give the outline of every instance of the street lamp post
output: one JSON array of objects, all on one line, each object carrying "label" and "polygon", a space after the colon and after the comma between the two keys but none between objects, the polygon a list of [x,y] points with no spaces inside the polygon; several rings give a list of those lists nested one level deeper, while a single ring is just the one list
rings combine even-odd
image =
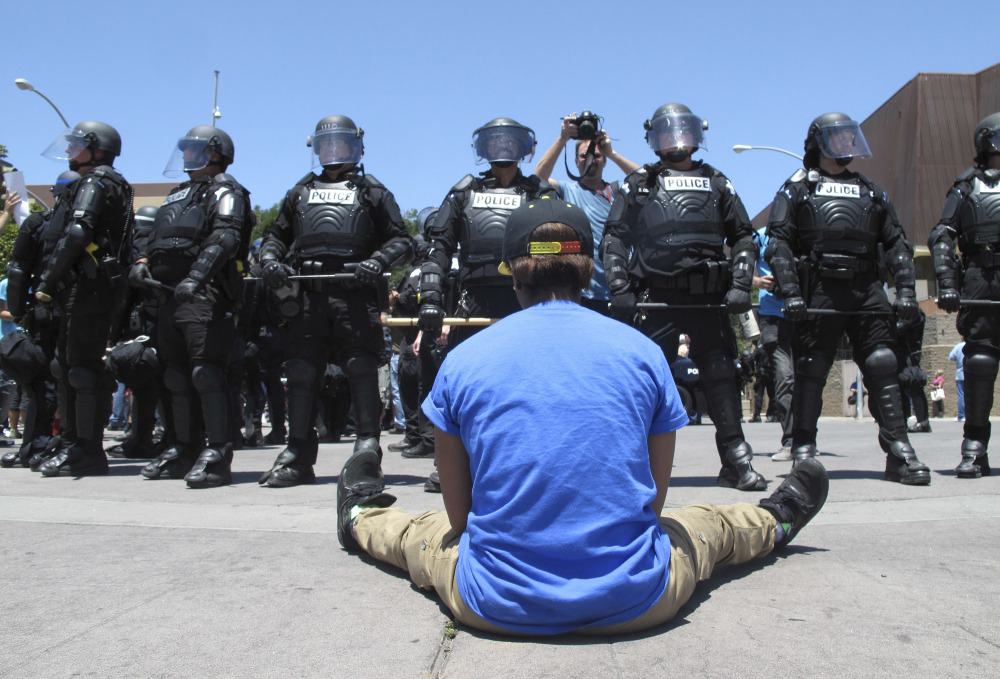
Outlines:
[{"label": "street lamp post", "polygon": [[736,153],[741,153],[748,150],[769,150],[785,154],[793,157],[801,161],[804,157],[802,156],[782,148],[767,146],[735,145],[734,145],[732,150]]},{"label": "street lamp post", "polygon": [[218,83],[220,70],[215,70],[215,80],[213,100],[212,123],[212,127],[215,127],[217,119],[221,117],[221,113],[217,105]]},{"label": "street lamp post", "polygon": [[49,98],[39,91],[27,80],[19,78],[15,80],[15,84],[19,89],[34,92],[43,98],[55,111],[59,116],[66,127],[70,127],[70,125],[59,109]]}]

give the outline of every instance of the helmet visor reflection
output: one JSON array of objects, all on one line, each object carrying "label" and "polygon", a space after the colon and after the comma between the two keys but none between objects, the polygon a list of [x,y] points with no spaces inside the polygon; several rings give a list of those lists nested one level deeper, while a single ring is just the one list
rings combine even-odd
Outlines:
[{"label": "helmet visor reflection", "polygon": [[672,113],[653,119],[651,128],[646,135],[647,142],[653,151],[658,153],[682,148],[699,149],[707,149],[703,127],[703,120],[696,115],[683,113]]},{"label": "helmet visor reflection", "polygon": [[820,151],[829,158],[871,158],[871,153],[864,136],[857,122],[850,120],[827,124],[820,128]]},{"label": "helmet visor reflection", "polygon": [[535,139],[533,133],[528,129],[511,126],[498,126],[483,129],[474,134],[473,143],[478,163],[511,162],[519,163],[523,160],[530,160],[534,153]]},{"label": "helmet visor reflection", "polygon": [[202,139],[194,139],[187,137],[182,137],[178,141],[169,161],[163,173],[167,177],[179,177],[188,172],[202,169],[208,165],[210,161],[211,154],[207,149],[208,140]]},{"label": "helmet visor reflection", "polygon": [[312,147],[313,168],[326,165],[353,164],[359,163],[363,155],[363,143],[354,130],[343,129],[320,132],[313,136]]}]

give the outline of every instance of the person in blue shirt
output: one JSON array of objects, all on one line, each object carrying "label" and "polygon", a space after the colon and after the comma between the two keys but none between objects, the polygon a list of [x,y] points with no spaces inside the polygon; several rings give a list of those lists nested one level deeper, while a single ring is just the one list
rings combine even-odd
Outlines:
[{"label": "person in blue shirt", "polygon": [[727,506],[697,505],[660,515],[670,481],[676,431],[688,422],[661,349],[638,331],[579,305],[580,292],[590,280],[593,245],[589,223],[583,210],[553,197],[528,202],[513,212],[506,225],[501,270],[510,274],[522,308],[454,348],[445,360],[423,408],[436,427],[436,453],[446,511],[413,516],[390,506],[396,499],[385,491],[377,456],[360,450],[347,461],[338,482],[338,536],[343,546],[407,570],[417,587],[436,590],[460,623],[495,634],[548,635],[574,631],[591,634],[623,634],[648,628],[669,620],[717,565],[742,563],[784,545],[821,509],[829,489],[826,471],[817,459],[801,461],[776,491],[757,506],[744,503]]},{"label": "person in blue shirt", "polygon": [[957,416],[957,421],[965,421],[965,410],[964,387],[965,383],[964,370],[964,350],[966,343],[964,339],[955,345],[949,354],[948,360],[956,362],[956,371],[955,375],[957,402],[958,411]]}]

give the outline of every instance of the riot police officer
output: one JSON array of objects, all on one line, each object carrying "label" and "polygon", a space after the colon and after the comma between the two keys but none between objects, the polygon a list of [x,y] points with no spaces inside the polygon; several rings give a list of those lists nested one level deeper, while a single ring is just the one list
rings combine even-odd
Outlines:
[{"label": "riot police officer", "polygon": [[[162,365],[156,350],[157,324],[157,293],[149,288],[131,288],[130,303],[127,317],[122,320],[119,333],[123,340],[115,344],[105,362],[115,379],[128,387],[133,401],[132,424],[124,440],[106,451],[110,457],[137,459],[155,458],[160,451],[152,438],[156,422],[156,410],[161,392]],[[139,258],[139,250],[144,247],[153,233],[158,210],[157,206],[144,206],[136,210],[131,236],[132,260]]]},{"label": "riot police officer", "polygon": [[[428,223],[427,236],[431,242],[427,257],[422,267],[420,285],[420,327],[422,331],[420,355],[430,357],[436,341],[442,331],[442,321],[446,312],[447,282],[453,255],[457,253],[459,264],[457,309],[447,309],[463,316],[502,318],[521,309],[508,278],[497,270],[502,258],[502,243],[507,220],[514,209],[541,196],[556,196],[555,188],[535,175],[526,176],[521,173],[519,163],[530,160],[534,153],[536,142],[533,130],[509,118],[497,118],[474,130],[472,143],[478,164],[489,163],[489,169],[477,176],[467,175],[451,188],[433,220]],[[448,347],[454,347],[483,328],[479,327],[459,327],[449,330]],[[440,492],[435,470],[424,488],[430,492]]]},{"label": "riot police officer", "polygon": [[64,404],[61,449],[39,467],[44,476],[107,474],[108,464],[103,448],[103,430],[110,413],[110,397],[114,384],[102,361],[116,309],[109,301],[123,299],[125,242],[132,219],[132,187],[112,166],[121,151],[121,139],[117,130],[102,121],[84,121],[59,136],[42,155],[68,161],[70,169],[83,177],[70,185],[67,201],[73,208],[65,213],[64,224],[50,254],[45,252],[46,265],[39,278],[35,298],[44,304],[54,303],[60,313],[60,326],[55,360],[52,367],[58,380],[60,402]]},{"label": "riot police officer", "polygon": [[[859,124],[843,113],[822,114],[810,124],[804,146],[804,167],[785,182],[772,204],[767,230],[770,241],[765,255],[777,282],[778,293],[785,299],[784,315],[796,324],[799,347],[795,369],[792,454],[795,461],[815,456],[817,424],[821,409],[823,388],[842,334],[846,331],[870,396],[869,406],[879,426],[879,444],[887,454],[884,479],[910,485],[930,484],[929,468],[919,461],[907,437],[906,420],[902,412],[897,361],[892,349],[895,326],[892,314],[905,321],[918,316],[912,248],[887,195],[864,175],[847,170],[852,159],[871,157]],[[879,273],[879,248],[896,285],[896,300],[890,307]],[[809,314],[810,309],[824,310],[825,314]]]},{"label": "riot police officer", "polygon": [[[965,421],[960,463],[956,469],[958,478],[977,478],[991,474],[988,456],[988,445],[991,433],[989,417],[993,403],[993,388],[1000,361],[1000,325],[994,308],[986,305],[1000,303],[1000,113],[995,113],[982,119],[974,130],[975,164],[957,178],[947,195],[944,209],[938,225],[932,231],[928,240],[938,285],[938,307],[949,312],[958,311],[957,330],[965,339]],[[956,260],[955,251],[956,243],[961,251],[961,262]],[[976,300],[981,304],[962,304],[963,300]]]},{"label": "riot police officer", "polygon": [[36,284],[46,262],[43,256],[48,241],[50,254],[61,235],[68,211],[73,207],[66,202],[70,186],[82,178],[79,173],[69,170],[60,174],[51,190],[56,200],[52,210],[29,215],[22,224],[16,239],[7,270],[7,308],[18,326],[24,328],[30,339],[17,344],[10,353],[0,358],[5,373],[16,379],[28,396],[22,443],[18,450],[5,454],[0,460],[0,466],[9,467],[17,465],[28,466],[32,456],[42,454],[50,442],[57,401],[56,384],[50,370],[58,337],[58,312],[49,305],[42,304],[28,294]]},{"label": "riot police officer", "polygon": [[[272,469],[261,477],[260,484],[278,488],[313,482],[318,443],[316,431],[317,397],[330,357],[342,364],[349,380],[358,434],[354,452],[376,451],[381,459],[380,436],[381,403],[378,385],[378,358],[384,347],[377,288],[382,282],[382,274],[406,263],[412,256],[412,244],[393,194],[361,166],[364,132],[348,116],[332,115],[319,120],[311,139],[314,167],[323,167],[320,176],[310,172],[285,195],[276,219],[261,248],[262,276],[266,285],[280,293],[282,313],[286,315],[286,364],[288,408],[288,445],[277,458]],[[320,276],[302,281],[288,281],[292,274]],[[383,484],[380,470],[370,481]],[[288,295],[293,287],[299,287],[298,297]]]},{"label": "riot police officer", "polygon": [[601,251],[611,293],[613,314],[628,322],[636,317],[636,294],[644,294],[649,302],[683,305],[689,308],[649,311],[638,328],[659,345],[670,363],[677,359],[679,333],[684,332],[691,336],[690,357],[698,367],[709,414],[716,428],[716,443],[722,466],[716,483],[746,491],[766,489],[767,481],[752,468],[752,451],[741,428],[741,398],[735,384],[736,339],[727,313],[741,313],[751,308],[750,291],[757,254],[749,217],[731,182],[718,169],[691,157],[696,150],[705,148],[707,123],[682,104],[670,103],[660,106],[645,124],[647,142],[661,160],[631,173],[619,189],[607,221]]},{"label": "riot police officer", "polygon": [[[157,350],[165,366],[163,380],[170,397],[168,430],[173,432],[173,443],[142,469],[145,478],[184,478],[190,488],[203,488],[230,484],[233,449],[229,424],[230,399],[226,373],[234,326],[233,315],[241,291],[240,263],[245,260],[253,221],[248,191],[226,172],[236,153],[230,135],[215,127],[196,126],[179,139],[163,175],[177,177],[186,172],[189,179],[173,189],[158,210],[151,235],[139,244],[137,257],[128,278],[137,287],[153,287],[157,292]],[[207,447],[202,447],[207,434]]]}]

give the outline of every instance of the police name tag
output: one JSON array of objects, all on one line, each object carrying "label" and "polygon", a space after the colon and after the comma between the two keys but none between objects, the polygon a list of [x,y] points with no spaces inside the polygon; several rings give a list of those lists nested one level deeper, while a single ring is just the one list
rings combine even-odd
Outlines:
[{"label": "police name tag", "polygon": [[313,189],[309,191],[308,204],[354,204],[357,190],[338,189]]},{"label": "police name tag", "polygon": [[993,186],[988,185],[977,178],[976,181],[978,185],[978,192],[980,193],[995,194],[1000,193],[1000,182]]},{"label": "police name tag", "polygon": [[473,192],[472,208],[485,208],[507,210],[513,210],[521,205],[521,196],[518,194],[505,194],[483,193]]},{"label": "police name tag", "polygon": [[816,195],[823,196],[856,199],[860,199],[860,188],[858,185],[832,182],[820,182],[817,186],[816,191]]},{"label": "police name tag", "polygon": [[669,192],[678,191],[698,191],[707,192],[711,191],[710,179],[706,177],[676,177],[669,176],[659,178],[664,189]]},{"label": "police name tag", "polygon": [[181,200],[185,198],[190,192],[190,187],[186,188],[173,194],[168,195],[166,199],[163,201],[163,205],[167,205]]}]

